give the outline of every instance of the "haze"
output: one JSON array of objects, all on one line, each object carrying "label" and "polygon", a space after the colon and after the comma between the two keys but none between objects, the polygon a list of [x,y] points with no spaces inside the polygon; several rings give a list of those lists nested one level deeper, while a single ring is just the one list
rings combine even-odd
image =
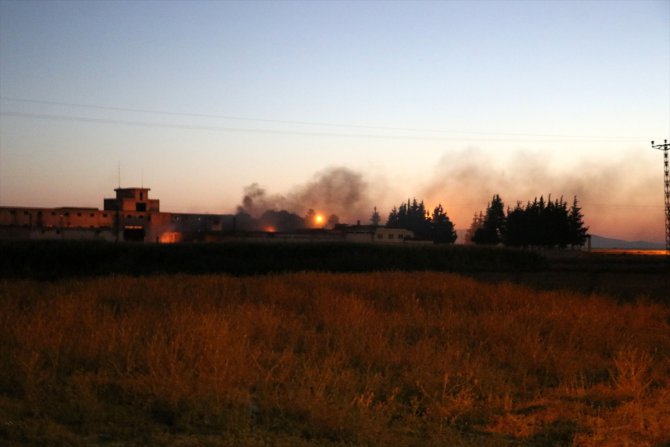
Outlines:
[{"label": "haze", "polygon": [[590,232],[611,237],[663,241],[662,153],[650,149],[650,140],[670,139],[670,1],[318,2],[72,2],[0,1],[0,206],[101,206],[121,179],[121,186],[149,186],[165,211],[228,213],[236,211],[251,184],[263,188],[270,203],[293,207],[292,211],[333,207],[342,220],[368,219],[375,205],[386,218],[391,207],[412,196],[433,206],[441,202],[458,228],[467,228],[474,213],[484,209],[492,194],[500,194],[508,206],[540,195],[579,196]]}]

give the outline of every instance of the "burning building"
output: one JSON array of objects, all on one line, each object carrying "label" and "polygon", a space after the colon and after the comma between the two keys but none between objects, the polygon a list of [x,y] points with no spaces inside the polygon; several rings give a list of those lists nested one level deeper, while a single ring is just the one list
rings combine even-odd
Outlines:
[{"label": "burning building", "polygon": [[338,241],[384,243],[402,243],[413,236],[409,230],[387,229],[379,226],[349,225],[337,224],[333,230],[304,228],[304,219],[286,211],[268,211],[259,219],[254,219],[247,214],[201,214],[160,212],[160,201],[149,197],[149,188],[115,188],[115,198],[104,198],[103,209],[76,207],[42,208],[16,207],[0,207],[0,239],[11,240],[45,239],[125,241],[165,243],[188,241],[218,241],[234,238],[275,241]]},{"label": "burning building", "polygon": [[74,207],[44,208],[12,207],[0,207],[0,239],[52,239],[163,242],[174,242],[182,240],[185,235],[196,232],[221,230],[223,216],[204,214],[182,214],[160,212],[160,201],[149,197],[150,188],[117,188],[115,198],[104,198],[103,209]]}]

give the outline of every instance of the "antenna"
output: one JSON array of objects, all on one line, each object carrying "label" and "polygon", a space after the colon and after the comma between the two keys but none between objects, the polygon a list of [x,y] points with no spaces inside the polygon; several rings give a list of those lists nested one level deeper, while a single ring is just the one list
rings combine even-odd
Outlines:
[{"label": "antenna", "polygon": [[118,165],[118,187],[120,190],[121,186],[121,164],[119,160]]},{"label": "antenna", "polygon": [[670,173],[668,152],[670,149],[670,145],[666,139],[663,144],[654,144],[654,141],[651,142],[652,148],[655,149],[662,150],[664,158],[664,183],[665,205],[665,224],[666,246],[666,252],[670,255]]}]

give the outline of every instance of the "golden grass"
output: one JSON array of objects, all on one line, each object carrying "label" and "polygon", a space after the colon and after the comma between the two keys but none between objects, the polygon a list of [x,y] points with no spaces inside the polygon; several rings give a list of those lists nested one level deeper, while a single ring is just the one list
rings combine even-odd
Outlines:
[{"label": "golden grass", "polygon": [[619,304],[604,297],[561,292],[538,292],[512,284],[489,285],[448,273],[393,273],[337,274],[304,273],[257,277],[196,276],[114,277],[46,283],[18,280],[0,281],[0,443],[13,445],[108,445],[121,444],[188,445],[503,445],[658,446],[670,443],[670,307],[648,302]]}]

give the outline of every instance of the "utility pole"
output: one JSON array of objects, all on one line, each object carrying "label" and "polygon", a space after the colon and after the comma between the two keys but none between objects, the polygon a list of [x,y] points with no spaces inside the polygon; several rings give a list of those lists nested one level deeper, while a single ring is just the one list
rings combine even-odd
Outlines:
[{"label": "utility pole", "polygon": [[655,149],[662,150],[664,158],[664,182],[665,204],[665,225],[666,247],[666,252],[670,253],[670,173],[668,152],[670,149],[670,145],[666,139],[663,144],[654,144],[654,141],[651,142],[652,148]]}]

